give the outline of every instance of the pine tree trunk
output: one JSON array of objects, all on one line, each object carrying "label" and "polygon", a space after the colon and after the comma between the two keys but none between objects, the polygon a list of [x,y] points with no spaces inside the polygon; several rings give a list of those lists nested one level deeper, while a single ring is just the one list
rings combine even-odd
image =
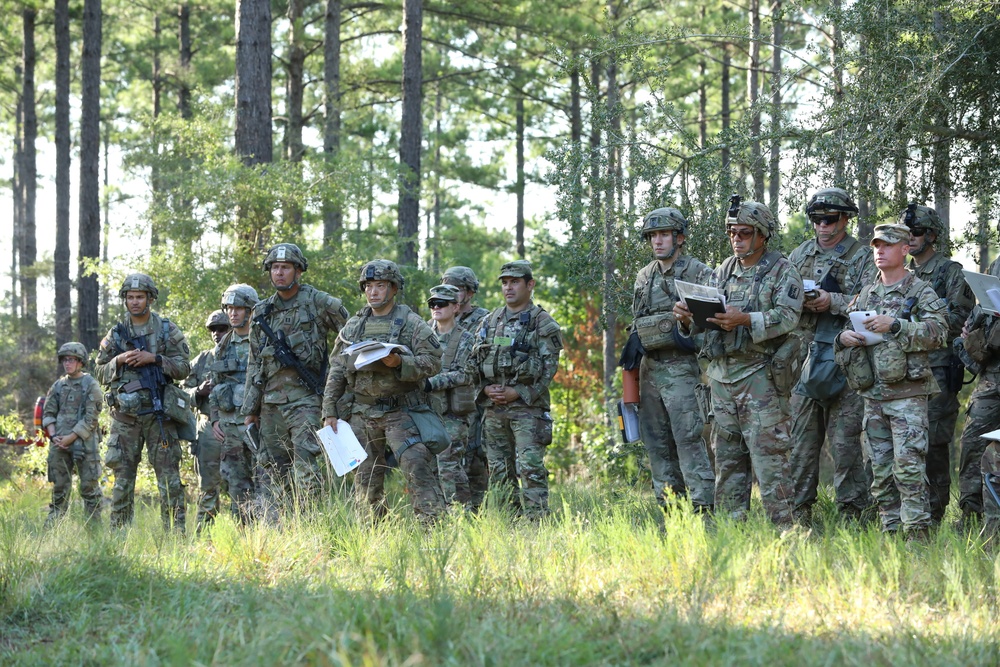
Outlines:
[{"label": "pine tree trunk", "polygon": [[777,217],[780,206],[780,155],[781,143],[779,137],[781,133],[782,117],[782,95],[781,91],[782,79],[782,64],[783,22],[778,18],[782,11],[782,0],[773,0],[771,7],[771,13],[773,25],[772,70],[770,79],[771,89],[771,129],[768,191],[769,197],[769,206],[773,214]]},{"label": "pine tree trunk", "polygon": [[[341,0],[327,0],[325,25],[324,60],[324,91],[325,97],[324,152],[327,163],[328,175],[332,173],[332,167],[336,164],[340,150],[341,112],[340,75],[341,43],[340,37],[341,7]],[[323,203],[324,237],[324,247],[328,249],[340,248],[343,229],[343,207],[340,202],[325,198]]]},{"label": "pine tree trunk", "polygon": [[422,0],[403,0],[403,52],[402,101],[402,116],[400,142],[400,164],[398,210],[398,234],[401,245],[400,262],[407,267],[416,267],[418,259],[418,235],[421,168],[422,100]]},{"label": "pine tree trunk", "polygon": [[[612,392],[617,358],[616,345],[617,311],[614,296],[615,272],[616,268],[615,253],[616,245],[615,218],[617,200],[615,196],[619,177],[621,121],[619,114],[619,104],[616,60],[611,57],[607,69],[607,109],[609,120],[606,145],[607,149],[607,162],[606,173],[607,185],[604,200],[603,297],[605,324],[603,335],[603,367],[604,399],[609,402]],[[607,6],[609,22],[614,32],[618,13],[618,6],[613,2],[609,2]]]},{"label": "pine tree trunk", "polygon": [[750,37],[747,82],[747,102],[750,115],[750,132],[751,136],[750,155],[750,169],[753,182],[753,196],[755,201],[762,202],[764,197],[764,169],[761,148],[761,118],[759,106],[760,48],[760,0],[750,0]]},{"label": "pine tree trunk", "polygon": [[[303,9],[305,4],[304,0],[288,0],[286,15],[289,23],[288,50],[286,80],[286,121],[283,139],[285,160],[300,166],[304,151],[302,134],[303,128],[304,68],[306,53],[304,42]],[[295,200],[284,203],[283,217],[285,222],[291,229],[294,237],[300,237],[302,226],[302,208]]]},{"label": "pine tree trunk", "polygon": [[23,43],[22,60],[23,68],[22,91],[22,128],[23,134],[20,175],[21,199],[23,205],[22,220],[21,250],[19,258],[22,308],[21,313],[23,320],[37,326],[37,279],[33,271],[37,256],[36,221],[35,212],[37,181],[36,141],[38,130],[35,93],[35,28],[36,12],[30,8],[22,11],[23,31]]},{"label": "pine tree trunk", "polygon": [[523,92],[520,88],[520,77],[515,73],[515,89],[513,93],[515,98],[516,150],[516,180],[515,184],[516,204],[515,250],[519,258],[524,259],[526,254],[525,243],[525,227],[524,208],[525,186],[525,106]]},{"label": "pine tree trunk", "polygon": [[[721,97],[720,104],[721,132],[723,136],[727,136],[731,123],[731,93],[730,68],[731,60],[729,44],[724,42],[720,75],[721,81]],[[732,180],[730,175],[731,153],[727,143],[721,150],[720,156],[722,177],[727,185]],[[727,195],[728,188],[724,188],[723,195]]]},{"label": "pine tree trunk", "polygon": [[190,27],[190,3],[182,2],[178,9],[178,32],[179,54],[179,66],[180,72],[178,86],[178,111],[182,119],[188,119],[192,118],[191,101],[191,88],[190,84],[192,56],[192,47]]},{"label": "pine tree trunk", "polygon": [[69,0],[55,0],[54,11],[54,24],[56,57],[55,80],[55,130],[56,164],[55,184],[56,194],[56,242],[54,254],[55,316],[56,339],[57,347],[73,339],[70,270],[70,179],[71,157],[70,114],[70,47]]},{"label": "pine tree trunk", "polygon": [[90,350],[95,350],[100,340],[98,311],[99,286],[96,274],[86,269],[85,262],[98,259],[100,250],[101,230],[98,169],[100,160],[100,96],[101,74],[102,22],[101,0],[84,0],[83,13],[83,47],[81,61],[81,105],[79,151],[80,157],[79,224],[78,312],[79,340]]}]

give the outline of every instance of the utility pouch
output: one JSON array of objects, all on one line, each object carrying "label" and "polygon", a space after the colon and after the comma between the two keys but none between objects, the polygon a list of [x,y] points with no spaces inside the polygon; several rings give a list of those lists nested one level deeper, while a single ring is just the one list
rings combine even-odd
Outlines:
[{"label": "utility pouch", "polygon": [[[441,417],[427,406],[414,406],[404,408],[405,412],[410,416],[420,436],[420,441],[435,456],[448,448],[451,442]],[[401,450],[397,455],[397,459],[402,456]]]},{"label": "utility pouch", "polygon": [[644,349],[648,351],[653,351],[675,347],[674,330],[676,326],[675,316],[671,313],[659,313],[640,317],[634,320],[634,328]]},{"label": "utility pouch", "polygon": [[475,388],[470,385],[451,388],[448,393],[448,408],[450,412],[456,415],[466,415],[474,412],[476,408],[475,397]]},{"label": "utility pouch", "polygon": [[802,342],[801,338],[790,333],[772,356],[770,363],[770,371],[772,379],[779,394],[787,398],[791,393],[792,389],[798,381],[801,373],[801,348]]},{"label": "utility pouch", "polygon": [[219,410],[223,412],[233,412],[236,408],[233,395],[233,385],[229,383],[226,383],[213,387],[212,391],[215,396]]},{"label": "utility pouch", "polygon": [[986,332],[983,327],[979,327],[970,332],[966,337],[964,343],[964,348],[972,360],[980,364],[985,363],[989,358],[989,352],[987,348]]},{"label": "utility pouch", "polygon": [[847,384],[855,391],[861,391],[873,386],[875,378],[866,347],[845,347],[835,353],[835,360],[837,364],[845,373]]},{"label": "utility pouch", "polygon": [[163,402],[165,415],[176,423],[178,437],[183,440],[192,441],[197,440],[197,421],[188,397],[182,389],[172,384],[166,384],[164,388],[164,397]]},{"label": "utility pouch", "polygon": [[883,383],[890,384],[902,381],[908,376],[907,356],[896,339],[886,336],[882,342],[872,346],[872,359],[871,363],[876,377]]},{"label": "utility pouch", "polygon": [[142,400],[142,395],[138,392],[118,392],[115,398],[119,412],[126,415],[136,415],[141,410]]},{"label": "utility pouch", "polygon": [[814,340],[810,345],[808,355],[802,367],[800,380],[795,392],[815,400],[822,401],[833,399],[842,392],[847,382],[844,374],[836,362],[833,344]]}]

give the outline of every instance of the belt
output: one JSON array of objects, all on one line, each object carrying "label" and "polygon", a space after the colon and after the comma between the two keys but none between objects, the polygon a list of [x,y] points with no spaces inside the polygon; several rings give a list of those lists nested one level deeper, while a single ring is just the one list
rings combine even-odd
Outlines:
[{"label": "belt", "polygon": [[359,394],[354,396],[355,402],[365,405],[373,406],[383,411],[395,410],[404,407],[410,407],[418,405],[422,405],[426,402],[421,391],[412,391],[405,394],[381,397],[368,396]]}]

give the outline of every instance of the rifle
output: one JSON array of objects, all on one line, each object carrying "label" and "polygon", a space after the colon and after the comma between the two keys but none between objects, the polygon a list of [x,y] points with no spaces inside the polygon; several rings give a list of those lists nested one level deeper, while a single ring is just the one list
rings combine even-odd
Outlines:
[{"label": "rifle", "polygon": [[[125,387],[137,382],[139,386],[135,389],[144,389],[149,391],[152,408],[147,410],[143,410],[136,413],[138,415],[155,414],[160,430],[162,443],[168,442],[163,422],[165,414],[164,403],[164,387],[168,382],[160,366],[156,364],[149,364],[138,367],[131,367],[131,369],[139,373],[139,380],[128,383]],[[123,322],[116,327],[122,339],[133,346],[133,348],[142,351],[149,351],[144,335],[130,335],[129,327]]]},{"label": "rifle", "polygon": [[253,322],[258,325],[268,342],[274,349],[274,357],[282,367],[289,367],[296,371],[302,383],[314,393],[319,396],[323,396],[325,389],[326,363],[326,354],[321,372],[323,377],[319,378],[299,360],[287,341],[287,337],[284,331],[275,332],[266,321],[272,310],[274,304],[268,304],[261,314],[254,318]]}]

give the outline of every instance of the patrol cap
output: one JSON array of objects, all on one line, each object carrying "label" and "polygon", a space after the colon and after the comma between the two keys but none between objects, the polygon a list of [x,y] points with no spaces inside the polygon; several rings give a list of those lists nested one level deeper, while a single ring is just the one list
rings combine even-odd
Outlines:
[{"label": "patrol cap", "polygon": [[432,301],[438,300],[458,303],[459,299],[459,289],[453,285],[441,284],[430,289],[429,294],[428,303]]},{"label": "patrol cap", "polygon": [[60,346],[57,352],[57,358],[61,360],[64,357],[74,357],[78,359],[82,362],[86,363],[87,359],[87,351],[85,346],[79,342],[68,342]]},{"label": "patrol cap", "polygon": [[502,265],[499,277],[501,279],[505,277],[520,278],[527,280],[532,280],[532,268],[529,262],[525,260],[516,260]]},{"label": "patrol cap", "polygon": [[891,244],[895,244],[903,242],[909,243],[910,234],[909,228],[904,225],[896,224],[880,224],[875,227],[873,237],[870,245],[874,245],[875,240],[879,240]]},{"label": "patrol cap", "polygon": [[146,292],[155,301],[158,297],[158,291],[151,277],[146,274],[140,273],[133,273],[126,276],[119,291],[119,297],[124,299],[128,291],[141,291]]},{"label": "patrol cap", "polygon": [[227,315],[221,310],[214,310],[208,317],[204,326],[209,329],[218,328],[222,328],[229,329],[231,326]]},{"label": "patrol cap", "polygon": [[308,263],[300,249],[297,245],[290,243],[278,243],[270,248],[264,259],[263,266],[265,271],[270,271],[271,267],[274,262],[286,262],[298,267],[301,271],[305,272],[308,267]]},{"label": "patrol cap", "polygon": [[448,284],[463,287],[473,292],[478,292],[479,286],[479,282],[477,276],[471,268],[463,266],[456,266],[448,269],[444,272],[441,281],[444,284]]}]

